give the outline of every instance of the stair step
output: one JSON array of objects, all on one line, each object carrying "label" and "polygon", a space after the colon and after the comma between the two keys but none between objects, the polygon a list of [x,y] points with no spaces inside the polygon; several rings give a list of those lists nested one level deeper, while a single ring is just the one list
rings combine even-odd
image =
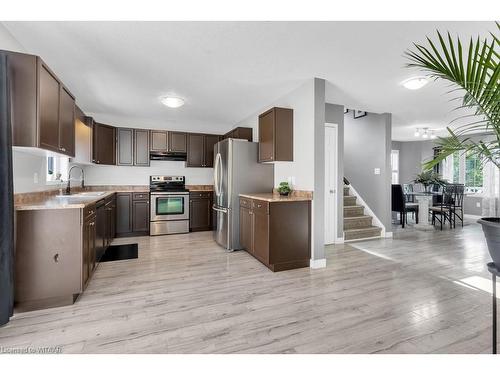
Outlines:
[{"label": "stair step", "polygon": [[357,216],[349,217],[344,218],[344,228],[345,230],[350,229],[357,229],[368,228],[372,226],[372,217],[370,216],[365,215],[361,216]]},{"label": "stair step", "polygon": [[350,217],[363,216],[364,214],[364,206],[360,205],[355,205],[351,206],[344,206],[344,218]]},{"label": "stair step", "polygon": [[348,186],[344,186],[343,191],[343,195],[345,196],[349,196],[349,192],[350,190]]},{"label": "stair step", "polygon": [[358,199],[354,196],[345,196],[343,197],[344,201],[344,207],[351,206],[355,206],[356,204],[356,199]]},{"label": "stair step", "polygon": [[373,226],[371,226],[367,228],[355,229],[350,229],[344,230],[344,240],[346,241],[353,240],[357,240],[375,237],[379,237],[381,233],[381,228]]}]

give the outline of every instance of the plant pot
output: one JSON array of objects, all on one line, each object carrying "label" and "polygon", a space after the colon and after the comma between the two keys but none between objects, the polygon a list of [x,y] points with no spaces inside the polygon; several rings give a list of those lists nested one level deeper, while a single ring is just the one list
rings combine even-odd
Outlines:
[{"label": "plant pot", "polygon": [[289,192],[279,192],[280,196],[288,196],[289,194]]},{"label": "plant pot", "polygon": [[478,220],[482,227],[487,242],[488,250],[493,261],[498,268],[500,268],[500,217],[486,217]]}]

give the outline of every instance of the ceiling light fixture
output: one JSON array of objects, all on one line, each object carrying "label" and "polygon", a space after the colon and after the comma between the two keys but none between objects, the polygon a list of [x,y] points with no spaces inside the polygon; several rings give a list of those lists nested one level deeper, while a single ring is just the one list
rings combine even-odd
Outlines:
[{"label": "ceiling light fixture", "polygon": [[419,76],[421,77],[412,77],[401,82],[402,85],[406,88],[410,90],[417,90],[423,87],[428,83],[428,79],[425,77]]},{"label": "ceiling light fixture", "polygon": [[424,128],[424,132],[422,136],[422,138],[427,138],[429,137],[428,130],[427,128]]},{"label": "ceiling light fixture", "polygon": [[436,139],[437,137],[435,134],[434,130],[431,130],[430,135],[430,139]]},{"label": "ceiling light fixture", "polygon": [[185,100],[181,98],[172,96],[165,96],[160,99],[162,103],[163,104],[168,107],[171,108],[178,108],[184,105],[185,104]]},{"label": "ceiling light fixture", "polygon": [[421,129],[417,128],[414,134],[415,137],[420,137],[420,130]]}]

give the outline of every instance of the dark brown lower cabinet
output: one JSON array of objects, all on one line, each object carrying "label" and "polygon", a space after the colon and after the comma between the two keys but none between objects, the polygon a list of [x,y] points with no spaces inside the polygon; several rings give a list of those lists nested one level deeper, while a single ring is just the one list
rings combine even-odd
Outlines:
[{"label": "dark brown lower cabinet", "polygon": [[306,267],[310,265],[311,225],[311,201],[275,201],[271,202],[240,197],[240,244],[245,250],[273,271],[278,271]]},{"label": "dark brown lower cabinet", "polygon": [[145,192],[125,192],[116,194],[116,236],[121,237],[139,235],[145,235],[149,234],[149,212],[150,208],[149,193]]},{"label": "dark brown lower cabinet", "polygon": [[96,260],[96,253],[95,255],[96,247],[96,216],[94,211],[91,215],[84,219],[83,232],[82,264],[82,286],[84,290],[95,268]]},{"label": "dark brown lower cabinet", "polygon": [[190,231],[207,231],[212,229],[212,192],[190,192]]}]

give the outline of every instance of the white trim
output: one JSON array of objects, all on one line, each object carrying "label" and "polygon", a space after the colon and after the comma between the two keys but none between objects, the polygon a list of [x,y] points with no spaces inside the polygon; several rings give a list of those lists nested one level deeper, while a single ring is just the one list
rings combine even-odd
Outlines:
[{"label": "white trim", "polygon": [[[338,205],[340,190],[339,186],[338,171],[338,164],[335,167],[335,183],[334,187],[335,191],[335,207],[336,205],[335,212],[333,216],[333,239],[334,243],[329,243],[328,245],[339,243],[343,243],[343,237],[340,242],[336,236],[339,228],[338,215],[339,208]],[[338,124],[334,123],[325,122],[325,128],[327,128],[331,128],[335,129],[335,151],[336,153],[335,158],[335,162],[337,162],[339,155],[339,144],[338,135],[339,133]],[[325,185],[324,198],[326,200],[327,190]],[[324,160],[326,168],[326,152],[325,150]],[[343,185],[342,187],[341,196],[343,198]],[[325,129],[324,136],[326,140],[326,129]],[[326,228],[324,235],[326,238]],[[325,204],[325,209],[329,209],[328,208]],[[325,181],[326,179],[326,172],[325,174]]]},{"label": "white trim", "polygon": [[335,240],[335,244],[340,244],[344,243],[344,237],[337,237]]},{"label": "white trim", "polygon": [[325,268],[326,266],[326,258],[322,258],[324,259],[310,259],[310,268],[314,269]]},{"label": "white trim", "polygon": [[376,226],[380,227],[382,229],[381,233],[381,237],[385,237],[386,235],[386,230],[385,225],[383,225],[379,218],[378,218],[370,208],[363,199],[357,192],[352,185],[352,184],[348,185],[350,193],[358,198],[356,199],[359,200],[359,204],[364,206],[365,214],[372,217],[374,222],[373,225]]},{"label": "white trim", "polygon": [[385,238],[392,238],[393,236],[393,232],[386,232],[385,234]]}]

